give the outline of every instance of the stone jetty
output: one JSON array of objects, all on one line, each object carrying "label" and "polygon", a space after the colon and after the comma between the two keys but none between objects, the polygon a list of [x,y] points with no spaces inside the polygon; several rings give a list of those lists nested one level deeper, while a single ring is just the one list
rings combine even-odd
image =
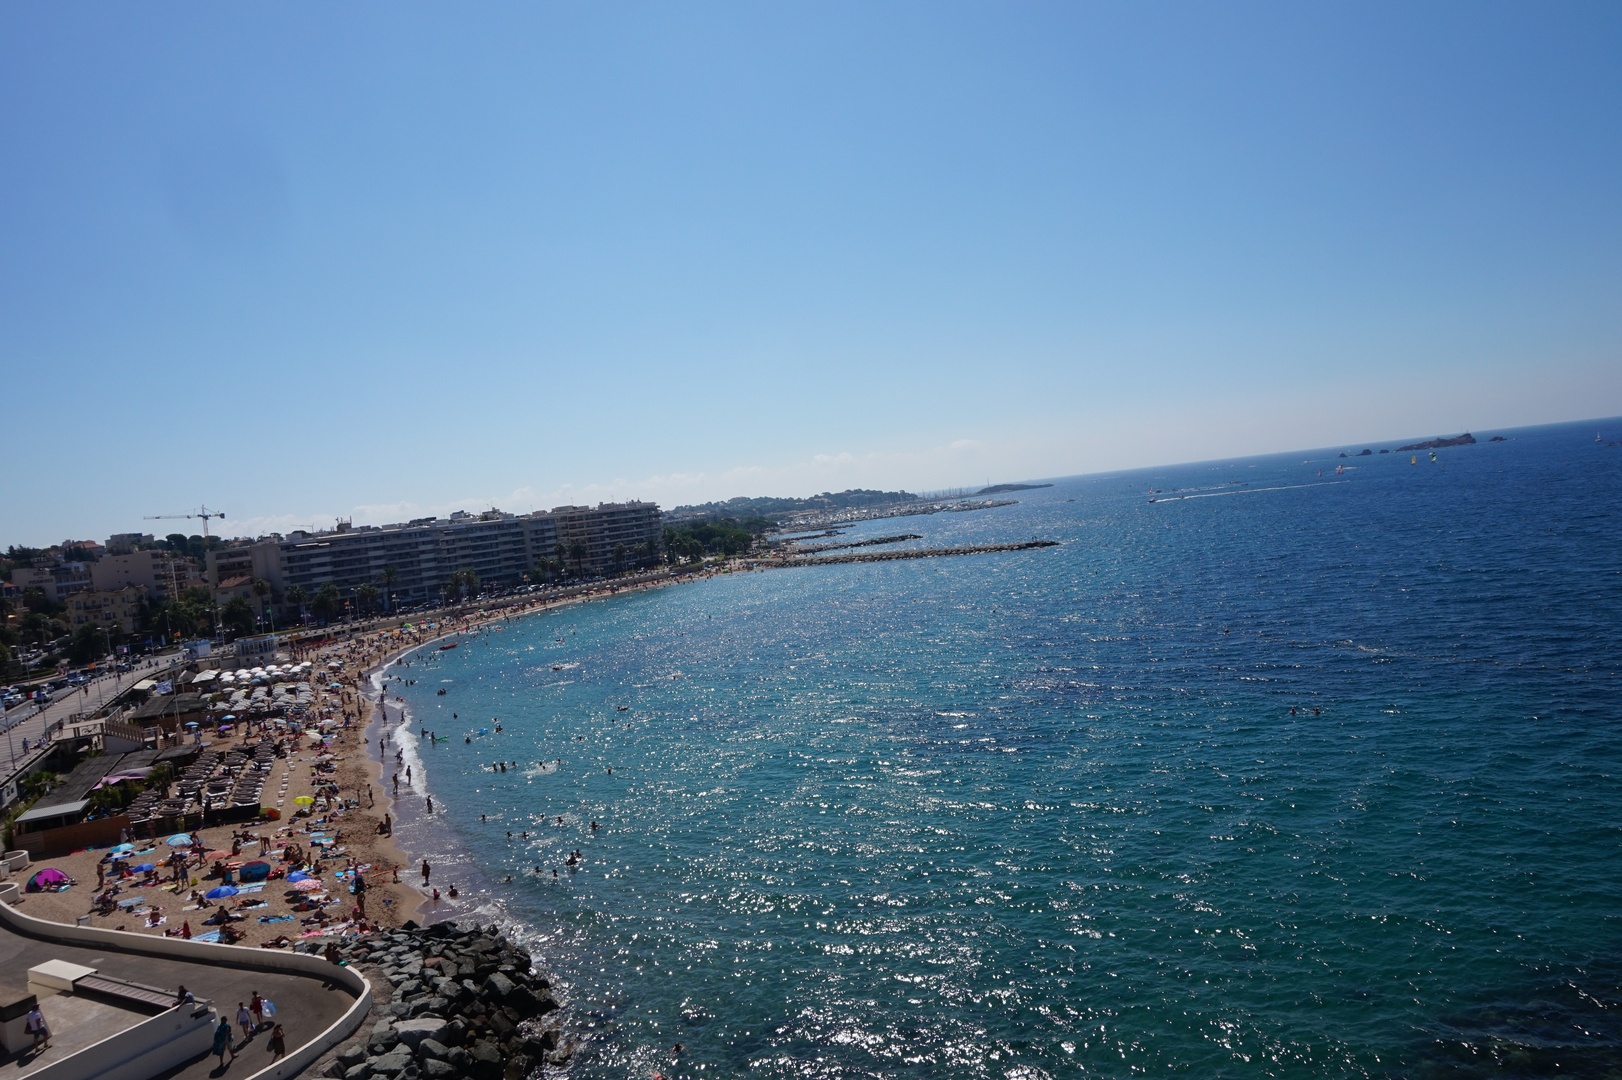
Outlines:
[{"label": "stone jetty", "polygon": [[827,551],[858,547],[879,546],[923,538],[917,534],[901,534],[893,536],[879,537],[871,539],[824,544],[813,544],[793,543],[786,546],[785,550],[789,555],[804,556]]},{"label": "stone jetty", "polygon": [[409,921],[404,928],[351,939],[337,947],[338,956],[370,980],[374,988],[373,1022],[316,1068],[316,1074],[343,1080],[448,1080],[452,1077],[470,1077],[474,1080],[521,1080],[544,1065],[564,1065],[573,1053],[575,1043],[560,1029],[560,1005],[552,993],[550,977],[534,968],[529,952],[507,940],[496,928],[464,927],[445,921],[422,929]]},{"label": "stone jetty", "polygon": [[1059,546],[1055,541],[1033,540],[1014,543],[900,550],[884,552],[870,552],[809,557],[792,557],[764,560],[757,565],[763,568],[807,567],[847,563],[874,562],[1027,550]]}]

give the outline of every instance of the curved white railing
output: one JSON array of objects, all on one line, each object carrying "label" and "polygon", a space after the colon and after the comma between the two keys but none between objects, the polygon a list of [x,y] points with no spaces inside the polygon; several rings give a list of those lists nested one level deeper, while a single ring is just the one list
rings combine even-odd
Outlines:
[{"label": "curved white railing", "polygon": [[8,903],[0,902],[0,924],[21,935],[78,946],[115,949],[122,952],[214,966],[225,965],[335,980],[355,995],[355,1001],[335,1022],[306,1043],[244,1080],[281,1080],[293,1076],[357,1030],[371,1010],[373,993],[367,980],[348,967],[336,966],[315,955],[190,941],[58,923],[25,915]]}]

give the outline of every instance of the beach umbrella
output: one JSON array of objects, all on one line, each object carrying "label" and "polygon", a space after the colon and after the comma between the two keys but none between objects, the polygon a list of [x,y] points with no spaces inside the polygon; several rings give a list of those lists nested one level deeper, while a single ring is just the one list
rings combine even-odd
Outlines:
[{"label": "beach umbrella", "polygon": [[238,888],[228,885],[223,885],[215,888],[206,893],[205,897],[209,899],[221,899],[231,897],[238,894]]},{"label": "beach umbrella", "polygon": [[315,801],[313,797],[300,795],[294,798],[293,800],[295,804],[303,806],[311,805]]},{"label": "beach umbrella", "polygon": [[290,883],[302,881],[310,878],[312,876],[305,871],[298,870],[288,874],[287,879]]},{"label": "beach umbrella", "polygon": [[191,846],[193,842],[192,837],[184,833],[180,833],[166,838],[164,842],[171,847],[187,847]]},{"label": "beach umbrella", "polygon": [[138,873],[142,873],[156,869],[155,865],[150,863],[145,863],[131,868],[132,872]]},{"label": "beach umbrella", "polygon": [[205,860],[220,860],[229,859],[233,857],[231,852],[227,850],[213,850],[206,853]]},{"label": "beach umbrella", "polygon": [[320,890],[323,886],[319,880],[312,878],[306,878],[293,884],[293,889],[306,893]]},{"label": "beach umbrella", "polygon": [[115,846],[110,849],[110,854],[123,854],[135,850],[134,845],[129,843],[122,843]]},{"label": "beach umbrella", "polygon": [[189,728],[196,728],[201,727],[199,723],[195,721],[189,721],[184,724],[184,727]]}]

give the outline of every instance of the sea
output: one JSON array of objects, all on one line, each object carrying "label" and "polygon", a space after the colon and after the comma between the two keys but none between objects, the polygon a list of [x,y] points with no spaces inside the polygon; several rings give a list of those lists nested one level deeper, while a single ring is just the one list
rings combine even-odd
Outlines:
[{"label": "sea", "polygon": [[1361,446],[1058,479],[1002,508],[857,523],[845,540],[919,533],[896,548],[1052,540],[1058,547],[992,554],[736,573],[549,610],[420,650],[386,672],[402,766],[401,843],[433,865],[434,917],[498,925],[525,940],[555,977],[580,1045],[570,1077],[950,1078],[1622,1076],[1622,419],[1476,434],[1476,445],[1360,456]]}]

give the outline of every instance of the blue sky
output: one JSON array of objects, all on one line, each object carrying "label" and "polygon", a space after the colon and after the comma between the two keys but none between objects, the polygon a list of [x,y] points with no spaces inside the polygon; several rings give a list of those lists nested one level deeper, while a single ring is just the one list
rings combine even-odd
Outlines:
[{"label": "blue sky", "polygon": [[512,511],[630,496],[677,502],[865,486],[923,489],[1622,414],[1622,7],[1605,4],[815,4],[7,5],[0,9],[0,364],[6,405],[0,543],[103,537],[203,502],[227,510],[230,534],[498,506]]}]

